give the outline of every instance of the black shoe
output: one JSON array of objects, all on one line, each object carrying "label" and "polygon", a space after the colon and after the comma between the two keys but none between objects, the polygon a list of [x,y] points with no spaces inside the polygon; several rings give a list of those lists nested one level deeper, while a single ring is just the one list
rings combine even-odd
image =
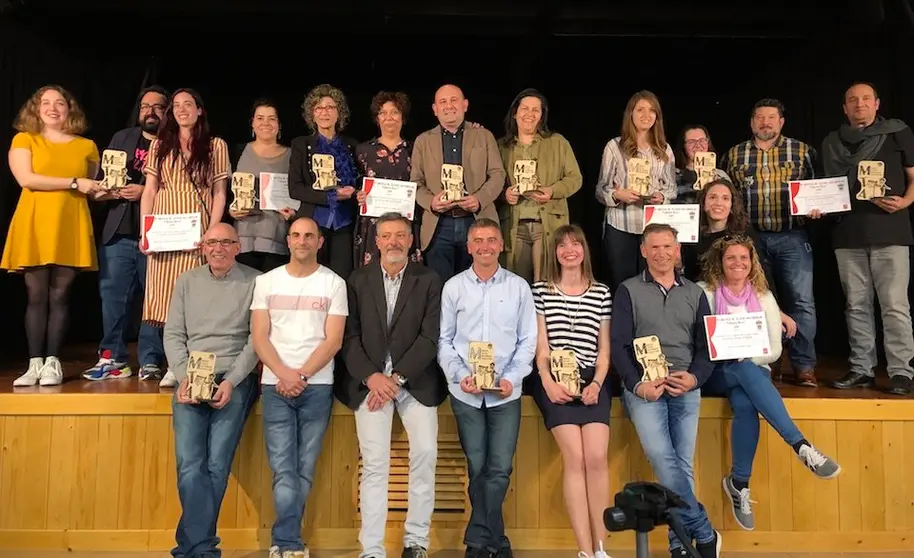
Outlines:
[{"label": "black shoe", "polygon": [[491,558],[492,554],[488,550],[484,548],[470,547],[466,547],[465,558]]},{"label": "black shoe", "polygon": [[842,378],[831,383],[831,387],[838,389],[848,389],[865,387],[866,388],[872,388],[874,384],[874,377],[869,376],[854,372],[851,372]]},{"label": "black shoe", "polygon": [[706,543],[700,543],[696,544],[696,549],[701,557],[702,558],[720,558],[721,543],[722,541],[721,536],[716,530],[714,533],[715,537],[713,540]]},{"label": "black shoe", "polygon": [[416,545],[414,545],[407,548],[404,548],[401,555],[401,558],[428,558],[428,554],[426,549]]},{"label": "black shoe", "polygon": [[912,380],[904,376],[898,375],[890,377],[890,385],[886,392],[890,394],[905,396],[912,394]]},{"label": "black shoe", "polygon": [[496,552],[491,554],[492,558],[513,558],[513,553],[511,547],[502,547]]},{"label": "black shoe", "polygon": [[671,558],[690,558],[690,554],[688,552],[685,548],[680,547],[674,550],[671,550],[670,553]]}]

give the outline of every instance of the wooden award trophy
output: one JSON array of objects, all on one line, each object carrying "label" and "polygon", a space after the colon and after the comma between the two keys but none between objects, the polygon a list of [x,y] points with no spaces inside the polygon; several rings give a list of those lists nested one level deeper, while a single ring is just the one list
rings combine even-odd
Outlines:
[{"label": "wooden award trophy", "polygon": [[495,382],[496,375],[494,359],[494,347],[492,343],[488,342],[471,342],[469,348],[469,362],[474,378],[474,384],[480,389],[484,391],[498,392],[501,391]]},{"label": "wooden award trophy", "polygon": [[716,153],[710,152],[695,152],[693,159],[693,167],[697,176],[696,181],[693,186],[694,190],[699,191],[703,189],[705,185],[715,179],[717,167]]},{"label": "wooden award trophy", "polygon": [[123,151],[108,149],[103,151],[101,162],[101,168],[104,173],[104,177],[100,184],[101,188],[105,190],[117,190],[126,187],[127,183],[127,153]]},{"label": "wooden award trophy", "polygon": [[314,177],[313,189],[324,191],[337,189],[339,187],[338,180],[335,170],[335,163],[333,155],[317,154],[312,154],[312,170]]},{"label": "wooden award trophy", "polygon": [[461,165],[447,164],[443,164],[441,168],[441,181],[442,187],[445,193],[444,201],[456,202],[462,200],[464,196],[464,189],[463,168]]},{"label": "wooden award trophy", "polygon": [[885,175],[885,164],[881,161],[861,161],[858,165],[858,179],[860,183],[860,188],[856,195],[857,200],[870,200],[885,197],[886,191],[890,189],[886,184]]},{"label": "wooden award trophy", "polygon": [[581,376],[574,352],[570,350],[552,350],[550,353],[550,371],[556,382],[563,386],[573,399],[580,399],[582,396],[582,386],[584,382]]},{"label": "wooden award trophy", "polygon": [[215,354],[198,351],[191,351],[188,360],[187,370],[189,397],[193,402],[207,402],[212,401],[216,390],[215,381],[215,368],[216,358]]},{"label": "wooden award trophy", "polygon": [[669,366],[663,353],[661,345],[657,336],[653,335],[634,339],[633,344],[636,359],[643,368],[643,372],[642,381],[646,382],[658,379],[665,378],[669,375]]},{"label": "wooden award trophy", "polygon": [[650,189],[651,184],[650,171],[650,161],[639,157],[628,158],[627,165],[627,187],[632,191],[640,196],[644,200],[648,200],[651,198]]},{"label": "wooden award trophy", "polygon": [[518,194],[527,197],[539,192],[538,188],[540,184],[536,174],[537,164],[536,160],[525,159],[515,160],[513,171],[513,177]]},{"label": "wooden award trophy", "polygon": [[230,206],[230,210],[238,212],[249,212],[253,210],[255,206],[255,198],[254,194],[255,188],[255,178],[252,173],[236,172],[232,174],[231,188],[234,198]]}]

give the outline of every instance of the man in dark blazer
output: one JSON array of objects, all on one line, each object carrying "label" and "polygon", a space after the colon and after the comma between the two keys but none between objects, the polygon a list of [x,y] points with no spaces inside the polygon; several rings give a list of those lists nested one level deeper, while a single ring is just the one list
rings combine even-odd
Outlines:
[{"label": "man in dark blazer", "polygon": [[405,523],[403,558],[427,557],[430,523],[434,505],[438,425],[437,407],[446,399],[447,390],[444,378],[436,364],[442,283],[435,271],[409,261],[409,249],[413,242],[411,222],[397,213],[382,215],[376,222],[376,240],[381,256],[380,260],[354,271],[348,281],[349,311],[342,351],[346,371],[338,376],[337,395],[340,401],[355,411],[356,425],[363,465],[360,486],[361,532],[362,556],[385,556],[384,541],[387,512],[391,430],[394,410],[399,414],[408,436],[410,446],[409,507]]}]

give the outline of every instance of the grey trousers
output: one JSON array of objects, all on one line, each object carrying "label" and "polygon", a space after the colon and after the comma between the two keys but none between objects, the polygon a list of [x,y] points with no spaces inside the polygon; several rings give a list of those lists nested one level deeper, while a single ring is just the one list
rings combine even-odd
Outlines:
[{"label": "grey trousers", "polygon": [[909,250],[908,246],[889,246],[889,247],[835,250],[840,280],[846,296],[846,317],[850,349],[850,371],[872,377],[877,363],[875,318],[874,313],[874,292],[880,304],[884,335],[884,345],[887,361],[888,376],[900,375],[911,379],[914,375],[910,362],[914,356],[914,341],[908,294],[908,286],[910,277]]}]

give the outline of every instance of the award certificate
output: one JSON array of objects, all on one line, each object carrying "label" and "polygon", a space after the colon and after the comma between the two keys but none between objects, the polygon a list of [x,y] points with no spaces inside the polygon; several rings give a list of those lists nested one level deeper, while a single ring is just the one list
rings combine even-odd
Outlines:
[{"label": "award certificate", "polygon": [[709,354],[712,361],[719,361],[745,359],[767,356],[771,353],[770,342],[765,315],[761,312],[750,313],[704,316],[704,322],[708,342]]},{"label": "award certificate", "polygon": [[696,204],[680,204],[668,205],[649,205],[644,207],[644,226],[653,223],[668,224],[677,230],[678,234],[677,240],[681,243],[697,243],[699,235],[699,220],[700,206]]},{"label": "award certificate", "polygon": [[847,212],[851,210],[848,180],[846,176],[830,178],[795,181],[789,182],[789,189],[791,205],[791,216],[806,216],[813,210],[817,210],[824,214]]},{"label": "award certificate", "polygon": [[144,233],[142,241],[146,252],[166,252],[190,250],[198,247],[202,237],[200,213],[188,213],[186,214],[170,214],[148,215],[144,216],[143,229]]},{"label": "award certificate", "polygon": [[301,201],[290,198],[288,184],[288,174],[284,173],[279,173],[259,172],[260,196],[260,210],[268,210],[279,211],[286,208],[290,208],[298,211],[301,205]]},{"label": "award certificate", "polygon": [[398,213],[411,221],[414,219],[417,184],[413,182],[385,179],[370,177],[364,177],[362,188],[366,195],[366,200],[360,207],[360,216],[379,217],[385,213],[391,212]]}]

